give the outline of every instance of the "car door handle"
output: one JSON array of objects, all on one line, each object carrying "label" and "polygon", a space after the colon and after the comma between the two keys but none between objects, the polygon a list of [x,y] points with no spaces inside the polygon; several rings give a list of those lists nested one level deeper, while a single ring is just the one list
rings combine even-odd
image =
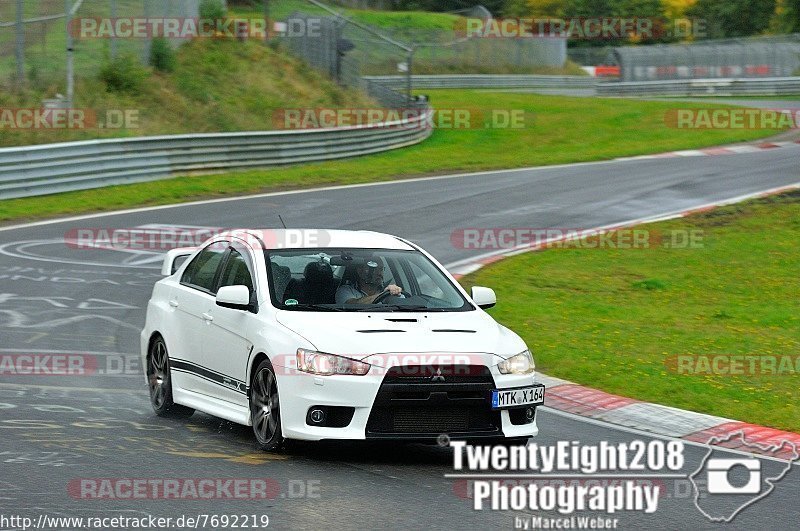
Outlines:
[{"label": "car door handle", "polygon": [[180,307],[178,301],[174,300],[170,300],[169,303],[170,306],[174,308]]},{"label": "car door handle", "polygon": [[207,313],[204,313],[201,315],[204,320],[208,322],[212,322],[214,320],[213,316]]}]

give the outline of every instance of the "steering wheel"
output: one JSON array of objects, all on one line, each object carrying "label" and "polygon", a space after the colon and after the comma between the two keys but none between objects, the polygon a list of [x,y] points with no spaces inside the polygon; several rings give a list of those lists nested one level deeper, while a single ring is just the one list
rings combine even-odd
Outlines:
[{"label": "steering wheel", "polygon": [[[373,300],[373,304],[380,304],[384,302],[388,297],[395,296],[391,294],[392,293],[388,291],[384,291]],[[401,295],[407,299],[413,296],[405,290],[401,290]]]}]

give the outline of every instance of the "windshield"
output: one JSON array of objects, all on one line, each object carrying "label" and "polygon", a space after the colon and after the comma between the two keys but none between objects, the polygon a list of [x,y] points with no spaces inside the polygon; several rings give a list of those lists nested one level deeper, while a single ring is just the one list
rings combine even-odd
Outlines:
[{"label": "windshield", "polygon": [[390,311],[394,312],[445,311],[468,311],[474,309],[453,284],[426,256],[417,251],[366,249],[302,249],[293,250],[269,251],[265,253],[273,305],[278,308],[293,311]]}]

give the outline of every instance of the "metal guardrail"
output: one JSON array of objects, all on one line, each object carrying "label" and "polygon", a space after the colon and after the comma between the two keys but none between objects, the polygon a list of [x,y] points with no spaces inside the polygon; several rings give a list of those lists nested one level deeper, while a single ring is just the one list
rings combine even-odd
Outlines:
[{"label": "metal guardrail", "polygon": [[153,180],[195,172],[204,173],[224,170],[274,166],[339,159],[387,151],[419,143],[429,137],[433,131],[428,124],[429,110],[407,120],[363,126],[310,130],[202,134],[96,140],[20,147],[0,148],[0,199],[25,197]]},{"label": "metal guardrail", "polygon": [[[413,77],[412,81],[415,89],[451,88],[540,89],[593,90],[597,96],[669,96],[782,95],[800,94],[800,77],[766,78],[704,79],[628,82],[606,81],[591,77],[572,76],[512,75],[422,75]],[[393,89],[399,89],[405,79],[399,76],[371,76],[364,78],[375,84],[382,84]]]},{"label": "metal guardrail", "polygon": [[597,96],[719,96],[760,95],[767,96],[800,94],[800,77],[786,77],[774,78],[748,78],[671,80],[655,81],[599,83],[596,87]]},{"label": "metal guardrail", "polygon": [[[598,83],[598,79],[587,76],[517,75],[470,74],[464,75],[418,75],[412,76],[412,83],[415,89],[454,88],[543,88],[556,89],[560,88],[573,89],[593,89]],[[407,79],[401,76],[368,76],[363,78],[374,83],[380,83],[395,89],[402,89]]]}]

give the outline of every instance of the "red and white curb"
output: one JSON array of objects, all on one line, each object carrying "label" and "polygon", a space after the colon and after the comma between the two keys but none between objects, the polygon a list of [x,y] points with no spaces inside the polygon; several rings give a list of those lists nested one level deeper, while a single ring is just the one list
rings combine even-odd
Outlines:
[{"label": "red and white curb", "polygon": [[[792,448],[782,444],[787,442],[794,446],[795,451],[800,452],[800,434],[770,428],[714,416],[641,401],[608,393],[542,374],[537,372],[537,380],[547,386],[545,402],[546,407],[582,417],[658,435],[675,438],[788,460],[796,458]],[[780,187],[699,206],[692,209],[600,227],[594,230],[605,231],[685,217],[710,211],[716,208],[755,198],[766,197],[800,189],[800,182],[792,185]],[[549,244],[565,240],[565,235],[544,242],[537,246],[528,245],[496,251],[450,264],[446,267],[456,279],[474,272],[487,265],[511,256],[543,249]]]},{"label": "red and white curb", "polygon": [[685,157],[715,156],[757,152],[788,147],[795,147],[800,144],[800,140],[794,141],[764,142],[756,144],[747,144],[717,147],[701,149],[676,151],[657,154],[618,158],[613,160],[619,161],[640,160]]}]

